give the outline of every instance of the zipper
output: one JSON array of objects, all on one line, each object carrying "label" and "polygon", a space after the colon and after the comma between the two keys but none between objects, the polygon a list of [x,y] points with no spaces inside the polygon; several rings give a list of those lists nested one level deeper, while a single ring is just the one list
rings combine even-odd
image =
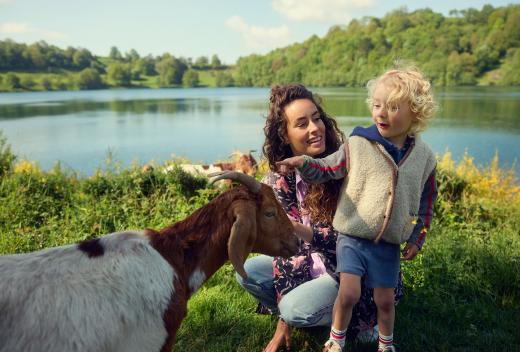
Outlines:
[{"label": "zipper", "polygon": [[[393,209],[393,205],[397,183],[399,175],[399,168],[403,163],[407,159],[415,145],[415,138],[412,142],[405,155],[400,161],[397,165],[388,153],[384,149],[384,147],[377,143],[378,150],[383,154],[385,158],[390,164],[393,170],[393,179],[392,188],[389,201],[385,210],[385,218],[381,229],[374,240],[375,243],[378,243],[382,237],[388,226]],[[389,215],[386,215],[387,211]],[[390,207],[389,211],[387,210]]]}]

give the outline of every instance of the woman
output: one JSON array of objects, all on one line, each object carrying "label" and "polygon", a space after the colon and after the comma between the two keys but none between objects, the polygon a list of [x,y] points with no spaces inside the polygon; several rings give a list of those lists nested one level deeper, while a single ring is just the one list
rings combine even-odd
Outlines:
[{"label": "woman", "polygon": [[[283,345],[291,347],[290,326],[299,327],[326,326],[331,324],[332,309],[339,286],[335,272],[336,266],[336,244],[337,234],[331,225],[342,180],[336,180],[317,185],[304,183],[296,171],[284,176],[275,173],[276,162],[292,156],[305,154],[315,157],[323,157],[336,151],[343,142],[343,136],[335,121],[326,114],[311,92],[298,83],[271,88],[269,113],[264,130],[266,138],[262,149],[271,170],[265,177],[263,182],[270,185],[295,226],[295,230],[310,241],[301,241],[299,252],[288,260],[278,257],[259,256],[248,259],[244,266],[249,277],[244,281],[238,274],[237,281],[260,302],[258,311],[279,315],[276,332],[264,351],[273,352]],[[372,291],[363,285],[361,299],[354,309],[352,320],[349,326],[349,336],[355,336],[361,331],[371,331],[376,321],[376,310],[373,300]],[[396,301],[400,296],[402,283],[400,279],[396,292]]]}]

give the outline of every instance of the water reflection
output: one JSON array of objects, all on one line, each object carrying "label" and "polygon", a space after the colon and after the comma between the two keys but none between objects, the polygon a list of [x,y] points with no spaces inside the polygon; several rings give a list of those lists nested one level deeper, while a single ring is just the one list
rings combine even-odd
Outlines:
[{"label": "water reflection", "polygon": [[222,104],[219,100],[201,99],[188,99],[179,98],[175,99],[155,99],[133,100],[90,101],[86,100],[59,101],[43,102],[24,104],[6,104],[0,105],[0,119],[22,118],[42,116],[79,115],[86,112],[100,112],[104,111],[127,115],[158,114],[167,114],[172,115],[185,112],[192,112],[209,113],[219,115],[222,110]]}]

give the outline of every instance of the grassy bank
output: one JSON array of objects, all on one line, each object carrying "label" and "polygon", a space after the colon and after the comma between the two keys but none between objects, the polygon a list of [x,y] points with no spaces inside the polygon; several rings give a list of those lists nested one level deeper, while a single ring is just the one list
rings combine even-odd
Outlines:
[{"label": "grassy bank", "polygon": [[[87,89],[81,88],[80,79],[81,72],[63,69],[59,69],[52,73],[42,72],[14,71],[10,72],[18,77],[20,83],[14,88],[9,82],[8,76],[9,72],[0,72],[0,92],[54,91]],[[159,83],[157,75],[153,76],[142,75],[137,79],[132,79],[128,85],[123,87],[110,80],[107,74],[101,74],[100,77],[102,84],[98,89],[107,88],[153,88],[151,89],[163,88]],[[231,77],[231,70],[195,70],[198,76],[198,83],[195,87],[213,87],[226,86],[229,85],[218,81],[217,77],[224,74]],[[183,88],[182,84],[168,86],[170,88]]]},{"label": "grassy bank", "polygon": [[[395,337],[400,351],[512,351],[520,345],[520,218],[520,187],[512,171],[498,169],[496,159],[484,170],[476,168],[469,155],[456,165],[448,153],[439,159],[438,179],[440,195],[433,227],[423,251],[415,261],[404,264],[406,295],[398,307]],[[142,172],[139,166],[122,169],[112,162],[89,177],[82,177],[73,171],[56,166],[52,171],[42,171],[33,163],[16,159],[4,141],[0,140],[0,254],[21,253],[83,240],[119,230],[150,227],[159,228],[181,219],[213,198],[219,191],[207,187],[205,179],[192,177],[177,169],[167,173],[156,170]],[[227,264],[190,300],[189,313],[179,332],[175,351],[261,351],[273,334],[276,322],[273,317],[255,315],[255,301],[235,284],[232,268]],[[324,329],[295,330],[293,336],[293,351],[318,351],[328,331]],[[348,351],[374,351],[375,345],[356,345]]]}]

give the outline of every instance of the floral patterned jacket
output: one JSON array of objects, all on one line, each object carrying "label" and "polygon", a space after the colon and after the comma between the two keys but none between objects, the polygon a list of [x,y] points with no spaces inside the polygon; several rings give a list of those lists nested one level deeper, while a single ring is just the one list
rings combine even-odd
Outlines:
[{"label": "floral patterned jacket", "polygon": [[[311,222],[313,233],[312,244],[301,241],[298,253],[289,259],[275,257],[273,262],[274,278],[274,285],[278,302],[286,294],[301,284],[313,279],[311,272],[312,260],[311,256],[315,253],[321,258],[328,274],[339,280],[339,276],[335,273],[336,267],[336,241],[339,233],[329,224]],[[296,177],[294,173],[283,176],[269,171],[262,181],[273,189],[276,196],[291,220],[302,222],[302,205],[298,200],[296,192]],[[354,308],[351,322],[349,326],[349,335],[354,336],[359,332],[373,327],[376,323],[376,308],[373,298],[373,289],[366,287],[362,279],[361,297],[359,302]],[[396,289],[396,304],[402,296],[402,278],[400,274],[398,285]],[[266,308],[260,307],[259,312],[266,312]]]}]

